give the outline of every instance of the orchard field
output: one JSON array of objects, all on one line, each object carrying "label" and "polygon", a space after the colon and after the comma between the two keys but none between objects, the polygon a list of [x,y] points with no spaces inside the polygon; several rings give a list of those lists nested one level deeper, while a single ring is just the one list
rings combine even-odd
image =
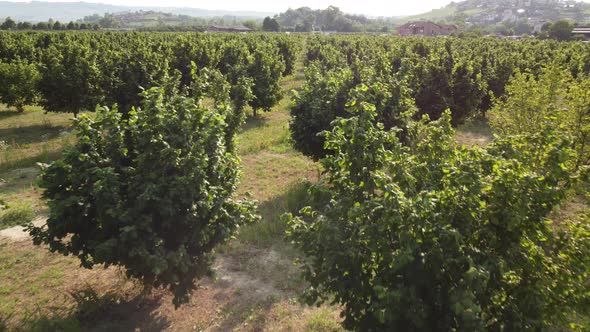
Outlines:
[{"label": "orchard field", "polygon": [[588,181],[590,157],[590,45],[576,42],[479,38],[403,38],[357,35],[325,37],[312,35],[82,32],[52,33],[0,32],[0,329],[30,331],[124,330],[221,331],[459,330],[582,330],[590,329],[590,233]]}]

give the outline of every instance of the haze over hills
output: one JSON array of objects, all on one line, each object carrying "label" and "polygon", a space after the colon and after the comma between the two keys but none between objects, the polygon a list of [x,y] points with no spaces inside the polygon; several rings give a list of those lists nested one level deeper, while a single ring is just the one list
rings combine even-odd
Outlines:
[{"label": "haze over hills", "polygon": [[577,22],[590,22],[590,4],[586,1],[560,0],[465,0],[467,1],[453,2],[442,8],[433,10],[422,14],[400,18],[395,23],[402,24],[409,21],[422,20],[447,21],[447,22],[472,24],[480,26],[486,26],[508,22],[515,22],[521,20],[527,20],[538,21],[542,20],[553,21],[560,19],[566,19]]},{"label": "haze over hills", "polygon": [[97,3],[81,2],[43,2],[39,1],[25,2],[14,2],[0,1],[0,19],[7,17],[20,21],[38,22],[42,21],[46,21],[51,18],[63,22],[75,21],[94,14],[103,15],[107,13],[133,12],[142,10],[145,11],[154,11],[173,14],[207,18],[212,17],[233,16],[245,19],[252,18],[263,18],[267,16],[272,16],[276,13],[267,12],[233,11],[211,10],[183,7],[147,7],[121,6]]},{"label": "haze over hills", "polygon": [[333,6],[321,10],[302,7],[295,9],[290,8],[281,13],[246,11],[213,10],[175,7],[122,6],[98,3],[76,2],[14,2],[0,1],[0,20],[8,16],[17,21],[39,22],[51,19],[63,22],[83,20],[87,22],[96,23],[106,14],[118,24],[110,26],[102,26],[108,28],[141,28],[159,26],[185,26],[194,25],[205,26],[209,24],[236,24],[247,21],[256,21],[260,23],[265,16],[276,17],[283,30],[292,31],[331,30],[345,32],[376,31],[386,31],[409,21],[424,20],[450,23],[463,27],[471,27],[492,30],[499,28],[514,27],[518,24],[531,27],[523,30],[528,31],[546,21],[553,21],[564,18],[580,23],[590,23],[590,3],[567,0],[467,0],[451,3],[444,7],[414,16],[372,18],[342,11]]}]

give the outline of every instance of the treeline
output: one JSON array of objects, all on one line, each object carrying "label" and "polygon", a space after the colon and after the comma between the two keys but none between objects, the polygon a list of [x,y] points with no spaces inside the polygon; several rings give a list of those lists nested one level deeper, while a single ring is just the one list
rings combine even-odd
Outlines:
[{"label": "treeline", "polygon": [[[539,32],[534,30],[533,26],[529,25],[528,21],[524,20],[520,20],[516,22],[504,22],[500,25],[485,27],[484,28],[487,32],[499,34],[505,36],[522,36],[531,35],[543,40],[546,39],[553,39],[561,41],[580,40],[584,40],[587,38],[581,34],[575,35],[572,33],[574,28],[579,25],[576,23],[572,23],[567,20],[562,19],[552,22],[544,23]],[[474,31],[481,30],[481,28],[473,27],[469,30]]]},{"label": "treeline", "polygon": [[95,15],[85,17],[81,20],[64,23],[50,19],[46,22],[39,22],[34,24],[26,21],[16,21],[8,16],[0,25],[0,30],[22,31],[27,30],[54,31],[79,30],[130,30],[164,32],[204,32],[212,25],[243,25],[248,27],[255,31],[261,30],[266,31],[278,31],[278,26],[276,30],[268,30],[265,25],[261,24],[262,20],[241,19],[227,16],[212,18],[200,18],[183,15],[176,15],[159,12],[147,11],[140,11],[130,13]]},{"label": "treeline", "polygon": [[212,25],[245,25],[255,30],[261,30],[262,19],[255,19],[248,17],[223,16],[210,18],[196,17],[185,15],[177,15],[168,13],[152,11],[144,11],[140,10],[135,12],[111,13],[106,13],[103,15],[96,14],[88,16],[76,21],[65,22],[65,23],[51,19],[45,22],[32,23],[25,21],[17,21],[10,17],[6,17],[0,25],[0,30],[88,30],[111,29],[129,30],[134,29],[138,30],[165,31],[191,31],[202,32]]},{"label": "treeline", "polygon": [[207,75],[212,79],[222,80],[231,85],[231,99],[241,105],[246,103],[254,110],[269,110],[281,99],[282,93],[279,83],[282,76],[292,73],[300,41],[296,38],[284,36],[214,34],[170,33],[125,33],[121,32],[103,33],[84,32],[70,33],[5,33],[0,33],[0,79],[3,83],[0,89],[0,101],[21,110],[26,104],[39,104],[50,112],[69,112],[76,114],[81,111],[93,111],[97,105],[118,105],[119,110],[125,112],[140,102],[142,90],[155,86],[177,91],[190,90],[194,75]]},{"label": "treeline", "polygon": [[590,71],[590,45],[579,43],[561,43],[554,41],[527,40],[513,41],[490,38],[456,39],[390,38],[371,36],[347,36],[327,37],[315,36],[308,40],[306,59],[306,81],[302,90],[297,97],[292,111],[294,118],[291,124],[292,134],[297,148],[309,156],[320,158],[325,155],[324,138],[316,134],[329,128],[331,122],[338,117],[347,117],[346,104],[352,92],[361,85],[384,88],[364,94],[367,101],[377,105],[379,119],[388,128],[396,126],[403,128],[410,117],[419,118],[426,114],[432,119],[438,119],[446,109],[450,109],[453,124],[460,124],[470,117],[483,116],[492,105],[493,100],[504,95],[506,86],[515,71],[530,72],[536,75],[544,65],[554,64],[565,67],[574,78],[586,76]]},{"label": "treeline", "polygon": [[248,22],[256,26],[260,20],[252,21],[248,18],[242,17],[225,16],[217,17],[196,17],[185,15],[178,15],[161,12],[140,10],[135,12],[107,13],[101,16],[97,14],[85,17],[79,22],[95,25],[105,29],[130,29],[168,31],[205,31],[210,25],[237,25]]},{"label": "treeline", "polygon": [[386,32],[393,28],[394,23],[392,18],[379,18],[375,19],[360,15],[347,14],[343,12],[336,6],[330,6],[323,10],[313,10],[308,7],[303,7],[295,9],[289,9],[285,12],[274,17],[284,31],[306,32],[317,31],[357,32]]},{"label": "treeline", "polygon": [[46,22],[33,23],[25,21],[20,21],[18,22],[9,17],[7,17],[1,25],[0,23],[0,30],[97,30],[101,27],[97,24],[94,24],[82,22],[77,22],[71,21],[68,23],[62,23],[59,21],[55,21],[51,19]]}]

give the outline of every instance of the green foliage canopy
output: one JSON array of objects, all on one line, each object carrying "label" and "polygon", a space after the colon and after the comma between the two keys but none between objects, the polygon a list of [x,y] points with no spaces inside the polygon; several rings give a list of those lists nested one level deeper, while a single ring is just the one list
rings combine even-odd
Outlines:
[{"label": "green foliage canopy", "polygon": [[253,81],[252,93],[254,97],[249,103],[253,110],[255,116],[257,110],[270,111],[272,107],[278,103],[283,96],[283,92],[279,82],[285,69],[285,64],[281,61],[271,61],[272,58],[278,56],[278,50],[271,45],[262,43],[253,51],[252,58],[248,72]]},{"label": "green foliage canopy", "polygon": [[571,39],[572,35],[573,25],[569,21],[565,20],[558,20],[551,24],[548,32],[550,37],[560,41],[565,41]]},{"label": "green foliage canopy", "polygon": [[540,75],[536,77],[530,73],[516,73],[507,86],[505,95],[501,98],[497,99],[490,113],[490,124],[497,135],[506,136],[514,135],[533,134],[541,131],[543,127],[561,128],[568,135],[572,138],[571,148],[575,150],[577,159],[568,166],[578,169],[590,165],[590,79],[584,79],[574,80],[569,72],[559,65],[552,65],[543,69]]},{"label": "green foliage canopy", "polygon": [[[37,66],[41,75],[38,90],[41,105],[49,112],[70,112],[76,114],[82,111],[93,111],[97,104],[118,104],[118,111],[125,113],[141,101],[141,91],[156,86],[170,90],[186,91],[192,83],[192,62],[200,69],[207,68],[220,71],[231,85],[251,84],[250,89],[255,98],[248,98],[249,104],[255,109],[268,111],[279,102],[283,94],[279,83],[283,76],[292,74],[301,38],[297,36],[270,35],[202,34],[176,33],[91,33],[87,32],[49,33],[36,32],[16,33],[0,31],[0,62],[12,62],[18,59]],[[243,97],[238,86],[229,95],[235,103],[240,104]]]},{"label": "green foliage canopy", "polygon": [[[325,156],[323,138],[316,135],[322,131],[330,129],[330,123],[337,117],[349,117],[344,107],[352,89],[361,84],[373,87],[376,80],[384,84],[403,85],[405,94],[393,93],[392,103],[409,104],[403,100],[412,99],[417,109],[414,118],[418,119],[425,114],[434,120],[440,117],[447,108],[451,111],[453,125],[458,125],[474,117],[484,117],[493,105],[493,101],[503,96],[508,82],[515,72],[528,72],[535,77],[540,75],[546,62],[565,68],[574,79],[580,79],[590,74],[590,44],[572,43],[531,39],[514,41],[491,38],[476,38],[462,39],[449,37],[432,39],[416,38],[394,38],[375,36],[315,36],[308,38],[305,61],[306,79],[302,91],[294,95],[290,128],[296,148],[305,154],[317,158]],[[387,107],[376,106],[379,113],[390,114]],[[385,119],[380,119],[387,129],[394,124]]]},{"label": "green foliage canopy", "polygon": [[128,276],[142,281],[146,286],[164,286],[173,292],[175,305],[187,301],[190,291],[195,288],[194,280],[209,273],[214,248],[229,239],[240,225],[255,219],[253,202],[234,200],[239,172],[239,161],[225,139],[229,135],[226,119],[231,112],[226,101],[217,103],[213,108],[206,108],[201,102],[203,94],[196,92],[196,98],[163,96],[164,90],[154,88],[143,92],[144,98],[139,108],[134,108],[124,117],[116,109],[98,108],[94,120],[84,116],[74,122],[78,140],[75,146],[66,151],[63,158],[51,164],[44,170],[41,182],[50,212],[46,227],[30,227],[30,232],[36,244],[48,244],[51,251],[77,256],[83,266],[89,268],[99,264],[122,266]]},{"label": "green foliage canopy", "polygon": [[262,29],[263,31],[272,32],[276,32],[280,31],[280,26],[276,19],[268,17],[266,17],[263,21],[262,25]]},{"label": "green foliage canopy", "polygon": [[12,30],[16,28],[17,26],[16,22],[12,19],[9,17],[7,17],[4,22],[0,25],[0,29],[5,30]]},{"label": "green foliage canopy", "polygon": [[24,106],[35,104],[38,100],[37,85],[41,77],[39,72],[34,64],[28,64],[26,60],[18,60],[8,63],[4,63],[0,62],[0,102],[4,103],[10,107],[14,107],[20,112],[24,111]]},{"label": "green foliage canopy", "polygon": [[76,116],[83,110],[90,111],[103,101],[103,95],[99,84],[101,77],[96,55],[87,48],[72,43],[68,43],[59,48],[52,46],[43,54],[44,60],[40,68],[41,78],[38,87],[42,97],[40,103],[47,112],[55,112],[72,113]]},{"label": "green foliage canopy", "polygon": [[378,114],[373,104],[349,102],[354,117],[336,120],[326,136],[326,148],[334,151],[322,161],[327,176],[310,190],[312,206],[302,209],[299,217],[283,216],[290,225],[288,236],[306,256],[302,260],[305,278],[310,284],[304,296],[310,303],[328,301],[343,305],[344,327],[363,331],[536,330],[569,327],[569,318],[576,313],[588,313],[587,281],[590,276],[590,225],[586,222],[565,223],[556,231],[547,219],[547,214],[566,197],[562,183],[576,177],[565,165],[576,155],[570,148],[567,136],[548,126],[535,134],[498,140],[486,149],[455,146],[448,111],[437,121],[415,123],[409,131],[409,144],[402,144],[395,130],[387,131],[376,121]]}]

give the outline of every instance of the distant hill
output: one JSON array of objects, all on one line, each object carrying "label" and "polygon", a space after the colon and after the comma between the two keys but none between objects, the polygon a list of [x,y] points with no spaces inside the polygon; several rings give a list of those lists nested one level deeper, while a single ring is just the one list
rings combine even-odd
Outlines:
[{"label": "distant hill", "polygon": [[429,20],[433,21],[444,20],[453,16],[457,11],[457,7],[454,3],[445,7],[431,10],[430,12],[426,12],[421,14],[409,16],[398,17],[393,21],[398,24],[403,24],[409,22],[416,21]]},{"label": "distant hill", "polygon": [[42,21],[46,21],[51,18],[63,22],[75,21],[94,14],[103,15],[107,13],[118,13],[144,11],[148,11],[168,13],[178,15],[207,18],[208,17],[221,17],[228,16],[240,18],[241,20],[263,18],[267,16],[273,16],[275,13],[261,12],[237,11],[230,11],[210,10],[191,8],[169,7],[142,7],[120,6],[96,3],[78,2],[44,2],[40,1],[24,2],[14,2],[0,1],[0,21],[9,16],[17,21],[28,21],[33,23]]},{"label": "distant hill", "polygon": [[[196,28],[201,31],[206,29],[209,25],[222,25],[231,24],[236,25],[243,21],[244,17],[233,16],[197,17],[185,15],[179,15],[154,11],[145,11],[141,10],[134,12],[123,12],[112,14],[106,14],[102,16],[97,14],[85,17],[79,22],[93,25],[97,25],[102,28],[113,29],[142,29],[173,30],[176,28],[193,30]],[[256,18],[249,21],[262,21],[262,18]]]},{"label": "distant hill", "polygon": [[46,22],[51,18],[55,21],[66,22],[83,20],[88,23],[107,23],[108,27],[119,28],[148,28],[166,26],[203,26],[209,24],[234,24],[247,21],[261,21],[265,16],[275,17],[283,30],[292,31],[387,32],[407,22],[425,20],[455,24],[461,28],[479,28],[490,31],[504,30],[518,34],[536,32],[545,22],[566,19],[581,23],[590,23],[590,3],[571,0],[467,0],[458,2],[452,2],[447,6],[414,16],[369,18],[363,15],[355,15],[342,12],[336,7],[331,6],[323,10],[316,10],[306,7],[291,9],[279,14],[264,12],[208,10],[203,9],[171,7],[145,7],[123,6],[82,2],[53,2],[33,1],[29,3],[0,1],[0,22],[7,16],[17,21]]},{"label": "distant hill", "polygon": [[590,24],[590,3],[570,0],[467,0],[458,2],[452,2],[447,6],[417,15],[402,17],[389,17],[371,18],[361,15],[353,15],[342,12],[337,7],[331,6],[323,10],[315,10],[308,7],[302,7],[295,9],[289,9],[275,17],[283,30],[298,31],[375,32],[388,32],[408,22],[417,21],[431,21],[456,25],[462,30],[476,29],[493,33],[499,33],[511,35],[531,34],[540,32],[545,24],[560,19],[565,19],[584,24]]},{"label": "distant hill", "polygon": [[419,15],[403,17],[395,19],[395,24],[403,24],[412,21],[426,20],[441,21],[486,27],[502,24],[514,23],[520,21],[527,21],[532,24],[543,21],[554,21],[560,19],[567,19],[572,21],[581,23],[590,22],[590,3],[567,0],[468,0],[459,2],[452,2],[448,5],[442,8],[433,10]]}]

